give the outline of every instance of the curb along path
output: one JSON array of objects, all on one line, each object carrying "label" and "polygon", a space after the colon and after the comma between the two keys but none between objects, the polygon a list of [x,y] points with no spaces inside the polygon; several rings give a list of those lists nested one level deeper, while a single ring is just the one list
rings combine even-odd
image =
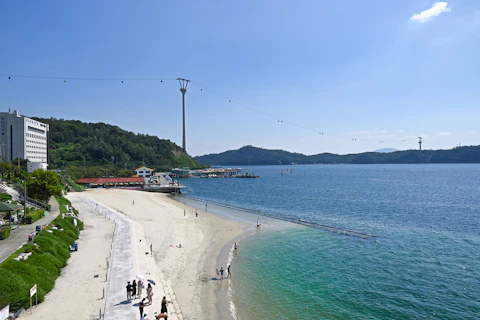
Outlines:
[{"label": "curb along path", "polygon": [[[145,276],[145,289],[147,286],[147,279],[153,279],[157,285],[153,286],[154,291],[153,302],[151,306],[146,306],[144,312],[148,314],[148,318],[153,320],[155,311],[160,313],[161,301],[163,296],[167,296],[167,300],[172,301],[168,306],[169,314],[169,319],[176,320],[183,320],[183,316],[181,312],[175,295],[169,282],[165,280],[164,276],[156,265],[154,259],[144,253],[150,252],[147,242],[140,240],[145,238],[141,225],[122,214],[100,203],[90,199],[80,198],[80,200],[94,209],[101,214],[115,222],[114,236],[112,240],[111,263],[107,272],[108,287],[106,296],[103,319],[107,320],[128,319],[138,319],[140,315],[138,307],[139,299],[127,301],[126,292],[127,281],[133,281],[138,273]],[[144,297],[146,294],[146,288],[143,292]]]}]

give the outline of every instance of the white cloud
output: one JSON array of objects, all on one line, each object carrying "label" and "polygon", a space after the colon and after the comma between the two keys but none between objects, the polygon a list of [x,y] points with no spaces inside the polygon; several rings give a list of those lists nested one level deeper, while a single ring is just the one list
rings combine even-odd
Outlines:
[{"label": "white cloud", "polygon": [[448,3],[446,2],[435,2],[430,9],[425,10],[419,13],[414,13],[410,19],[412,21],[418,21],[422,23],[423,23],[439,15],[444,12],[450,12],[451,9],[447,7]]},{"label": "white cloud", "polygon": [[439,132],[438,131],[437,136],[450,136],[453,135],[449,132]]}]

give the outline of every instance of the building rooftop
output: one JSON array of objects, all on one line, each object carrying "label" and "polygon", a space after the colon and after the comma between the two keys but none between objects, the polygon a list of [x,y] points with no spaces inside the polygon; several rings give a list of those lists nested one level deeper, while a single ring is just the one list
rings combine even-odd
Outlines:
[{"label": "building rooftop", "polygon": [[113,178],[82,178],[78,180],[77,179],[77,183],[82,184],[97,184],[116,183],[121,183],[140,182],[144,182],[144,178],[142,177],[115,177]]}]

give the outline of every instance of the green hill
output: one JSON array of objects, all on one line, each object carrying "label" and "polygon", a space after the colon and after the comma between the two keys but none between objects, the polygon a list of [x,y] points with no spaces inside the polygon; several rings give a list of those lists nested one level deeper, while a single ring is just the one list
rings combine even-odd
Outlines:
[{"label": "green hill", "polygon": [[272,150],[259,148],[251,146],[245,146],[237,150],[232,150],[217,154],[210,154],[193,158],[204,165],[257,165],[323,164],[345,163],[346,164],[402,164],[425,163],[480,163],[480,146],[459,147],[451,150],[409,150],[386,153],[370,152],[355,154],[340,155],[325,153],[309,156],[297,153],[292,153],[282,150]]},{"label": "green hill", "polygon": [[[76,173],[72,175],[76,178],[88,175],[94,176],[105,175],[106,169],[112,174],[124,176],[131,175],[134,168],[144,164],[160,170],[166,168],[189,166],[191,168],[199,168],[203,166],[193,159],[174,143],[169,140],[160,139],[154,136],[129,132],[116,126],[100,123],[89,123],[73,120],[34,118],[37,120],[49,124],[50,128],[48,139],[49,155],[49,169],[77,168],[84,174]],[[88,172],[87,168],[97,167],[96,172]],[[114,158],[112,167],[112,157]],[[122,168],[126,172],[121,172]]]}]

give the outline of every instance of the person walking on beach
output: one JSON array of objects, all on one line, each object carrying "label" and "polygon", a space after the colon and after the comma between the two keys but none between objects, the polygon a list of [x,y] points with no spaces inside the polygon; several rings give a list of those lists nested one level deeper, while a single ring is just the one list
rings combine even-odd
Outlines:
[{"label": "person walking on beach", "polygon": [[130,281],[128,281],[127,284],[126,288],[127,292],[127,300],[130,301],[131,301],[132,288],[132,284],[131,286]]},{"label": "person walking on beach", "polygon": [[153,290],[150,283],[149,283],[147,287],[147,294],[148,304],[151,305],[152,303],[153,294]]},{"label": "person walking on beach", "polygon": [[164,296],[161,303],[161,312],[160,312],[161,314],[168,313],[167,308],[167,303],[166,296]]},{"label": "person walking on beach", "polygon": [[186,216],[186,209],[184,209],[184,216]]},{"label": "person walking on beach", "polygon": [[229,264],[227,268],[228,276],[226,277],[231,277],[230,265]]},{"label": "person walking on beach", "polygon": [[145,302],[145,298],[144,298],[140,301],[139,306],[140,317],[142,317],[145,305],[144,300]]},{"label": "person walking on beach", "polygon": [[237,243],[234,244],[234,249],[237,250]]},{"label": "person walking on beach", "polygon": [[219,270],[221,275],[221,279],[223,279],[223,276],[224,270],[222,266],[220,270]]},{"label": "person walking on beach", "polygon": [[136,298],[137,290],[137,285],[136,280],[133,280],[132,285],[132,296],[134,300]]},{"label": "person walking on beach", "polygon": [[152,242],[150,246],[151,256],[153,256],[152,246]]},{"label": "person walking on beach", "polygon": [[137,284],[138,286],[138,295],[140,299],[141,297],[143,287],[143,283],[141,279],[140,279]]},{"label": "person walking on beach", "polygon": [[133,198],[132,203],[133,206],[135,203]]},{"label": "person walking on beach", "polygon": [[209,211],[207,209],[207,202],[205,205],[205,211]]},{"label": "person walking on beach", "polygon": [[198,209],[196,209],[196,217],[198,217]]}]

